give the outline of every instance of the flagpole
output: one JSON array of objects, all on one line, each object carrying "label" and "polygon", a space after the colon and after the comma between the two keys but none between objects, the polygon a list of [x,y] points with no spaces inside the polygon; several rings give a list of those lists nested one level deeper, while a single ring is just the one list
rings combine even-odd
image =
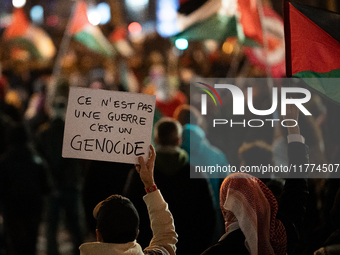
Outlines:
[{"label": "flagpole", "polygon": [[48,92],[46,101],[46,106],[47,108],[51,108],[56,91],[56,86],[61,73],[61,62],[69,46],[71,36],[69,32],[70,31],[71,21],[75,11],[76,4],[78,0],[75,0],[67,25],[62,39],[56,59],[55,63],[54,64],[51,78],[49,84]]},{"label": "flagpole", "polygon": [[[285,47],[285,52],[286,72],[286,77],[289,78],[293,77],[292,76],[291,56],[291,46],[290,41],[291,37],[290,30],[290,13],[289,0],[284,0],[283,3],[283,7],[284,27]],[[288,87],[291,87],[291,79],[290,79],[288,81]]]},{"label": "flagpole", "polygon": [[243,64],[239,73],[240,77],[248,77],[246,76],[249,71],[251,67],[251,64],[248,58],[246,58],[244,63]]},{"label": "flagpole", "polygon": [[272,74],[270,66],[268,62],[269,43],[268,33],[266,32],[266,28],[264,24],[264,12],[263,7],[262,0],[257,0],[257,5],[259,14],[260,22],[262,30],[263,40],[264,52],[263,50],[266,68],[266,72],[268,76],[267,83],[268,87],[270,88],[274,87],[273,86]]},{"label": "flagpole", "polygon": [[242,54],[241,54],[238,52],[234,52],[233,56],[230,63],[229,69],[227,73],[227,77],[233,78],[233,74],[234,76],[237,72],[238,67],[239,68],[240,63],[242,59]]},{"label": "flagpole", "polygon": [[75,8],[76,10],[76,5],[78,0],[75,0],[72,9],[71,14],[70,14],[66,28],[61,42],[56,60],[53,68],[52,77],[52,82],[53,80],[57,81],[61,73],[61,63],[62,59],[66,53],[68,49],[71,38],[70,30],[72,18],[74,16]]}]

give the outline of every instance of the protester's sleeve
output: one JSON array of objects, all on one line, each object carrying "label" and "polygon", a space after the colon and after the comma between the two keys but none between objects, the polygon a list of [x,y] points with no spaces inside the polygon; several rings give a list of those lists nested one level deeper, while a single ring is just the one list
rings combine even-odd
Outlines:
[{"label": "protester's sleeve", "polygon": [[[290,254],[295,248],[297,242],[299,238],[299,230],[302,226],[304,216],[306,211],[308,192],[307,182],[307,178],[301,178],[301,176],[298,178],[294,177],[294,173],[286,179],[286,181],[280,199],[278,217],[282,222],[286,228],[287,238],[287,253]],[[297,136],[292,139],[288,139],[288,150],[289,164],[298,166],[301,165],[303,166],[309,162],[308,151],[308,147],[304,143],[304,139],[299,140]]]},{"label": "protester's sleeve", "polygon": [[[151,228],[153,233],[153,237],[151,241],[149,246],[144,250],[144,253],[149,254],[153,254],[156,249],[158,254],[168,254],[175,255],[176,249],[177,238],[177,234],[175,231],[174,221],[171,213],[168,208],[168,204],[164,200],[159,190],[146,194],[143,198],[147,206],[148,211],[151,224]],[[160,253],[158,251],[164,251]]]}]

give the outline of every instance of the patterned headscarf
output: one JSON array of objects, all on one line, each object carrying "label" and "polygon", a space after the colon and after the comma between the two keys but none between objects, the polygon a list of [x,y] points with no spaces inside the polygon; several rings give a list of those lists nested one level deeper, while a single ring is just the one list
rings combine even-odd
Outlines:
[{"label": "patterned headscarf", "polygon": [[223,182],[220,189],[220,205],[225,220],[226,232],[231,224],[237,221],[240,228],[245,236],[251,255],[282,255],[286,254],[287,242],[286,232],[282,222],[276,219],[276,215],[278,210],[278,204],[273,194],[263,182],[256,178],[248,174],[242,173],[235,173],[228,176]]}]

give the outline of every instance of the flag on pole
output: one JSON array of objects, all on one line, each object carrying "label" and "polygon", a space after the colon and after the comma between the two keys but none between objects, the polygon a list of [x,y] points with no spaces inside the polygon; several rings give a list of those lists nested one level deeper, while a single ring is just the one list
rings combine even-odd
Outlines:
[{"label": "flag on pole", "polygon": [[173,36],[171,40],[175,40],[179,38],[184,38],[188,40],[202,40],[211,39],[219,41],[223,41],[228,37],[237,37],[242,44],[253,46],[257,46],[263,43],[262,29],[257,7],[256,0],[181,0],[178,11],[177,24],[179,33]]},{"label": "flag on pole", "polygon": [[107,57],[111,57],[114,56],[114,49],[110,43],[98,27],[91,24],[88,19],[87,14],[87,6],[85,1],[81,0],[77,2],[77,4],[71,22],[69,32],[76,40],[83,44],[89,49]]},{"label": "flag on pole", "polygon": [[290,2],[286,2],[285,15],[285,21],[287,52],[287,76],[304,77],[310,78],[315,77],[325,78],[330,77],[340,77],[340,14],[305,5]]},{"label": "flag on pole", "polygon": [[15,8],[13,13],[12,20],[11,24],[6,28],[3,34],[3,40],[12,48],[19,48],[25,50],[29,53],[32,58],[42,60],[48,60],[54,57],[55,53],[55,47],[51,39],[47,33],[40,28],[35,26],[30,23],[25,14],[23,8]]},{"label": "flag on pole", "polygon": [[127,39],[127,30],[125,27],[121,26],[119,27],[118,27],[113,31],[109,37],[110,42],[112,43],[115,48],[122,56],[127,57],[131,57],[134,53],[134,51]]},{"label": "flag on pole", "polygon": [[263,31],[266,35],[267,41],[267,46],[262,45],[262,47],[245,47],[244,51],[246,55],[249,59],[252,64],[259,67],[262,70],[266,72],[267,70],[267,65],[269,65],[271,76],[275,78],[285,77],[285,54],[284,31],[284,23],[282,18],[273,9],[268,6],[264,5],[263,8],[263,12],[264,16],[262,21],[263,27],[262,26]]},{"label": "flag on pole", "polygon": [[285,20],[286,67],[286,73],[287,77],[299,77],[304,79],[309,86],[336,102],[340,103],[340,87],[334,79],[328,79],[324,82],[326,79],[307,79],[310,78],[340,78],[340,14],[325,10],[292,2],[285,0],[285,6],[284,10]]}]

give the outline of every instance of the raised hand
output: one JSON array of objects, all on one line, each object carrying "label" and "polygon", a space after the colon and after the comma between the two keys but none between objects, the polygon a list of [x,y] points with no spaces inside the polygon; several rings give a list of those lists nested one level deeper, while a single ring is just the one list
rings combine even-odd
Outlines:
[{"label": "raised hand", "polygon": [[138,157],[138,162],[140,163],[135,165],[136,169],[136,170],[139,174],[142,181],[146,189],[147,188],[148,188],[154,185],[155,185],[154,178],[154,166],[156,155],[154,147],[151,144],[150,146],[151,154],[146,164],[142,156]]},{"label": "raised hand", "polygon": [[287,104],[286,109],[286,114],[284,117],[284,119],[288,120],[289,119],[295,120],[296,122],[291,121],[287,121],[287,125],[292,126],[287,128],[288,130],[288,134],[300,134],[299,126],[297,124],[295,127],[291,127],[293,126],[297,123],[298,123],[299,110],[295,104]]}]

